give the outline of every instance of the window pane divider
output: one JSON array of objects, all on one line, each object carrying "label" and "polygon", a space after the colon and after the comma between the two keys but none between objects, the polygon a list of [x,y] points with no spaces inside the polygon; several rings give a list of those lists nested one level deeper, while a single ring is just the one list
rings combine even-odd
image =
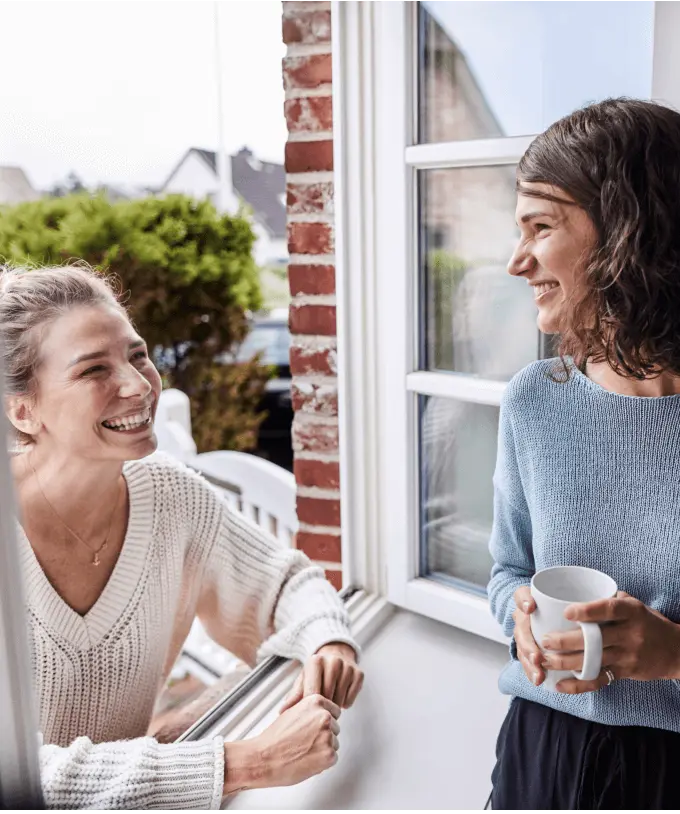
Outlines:
[{"label": "window pane divider", "polygon": [[517,137],[414,145],[406,147],[405,154],[406,164],[416,169],[427,169],[497,165],[517,163],[535,136],[523,136]]},{"label": "window pane divider", "polygon": [[499,407],[504,392],[507,386],[507,382],[488,380],[455,373],[421,372],[408,373],[406,381],[408,391],[423,395],[456,399],[468,402]]}]

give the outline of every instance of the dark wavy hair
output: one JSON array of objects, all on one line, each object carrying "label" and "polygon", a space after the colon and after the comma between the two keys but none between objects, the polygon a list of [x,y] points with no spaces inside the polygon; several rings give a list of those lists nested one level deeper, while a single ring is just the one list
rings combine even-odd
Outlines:
[{"label": "dark wavy hair", "polygon": [[589,254],[572,296],[567,300],[560,328],[559,355],[571,357],[580,368],[589,359],[608,362],[619,374],[640,379],[666,371],[680,375],[680,113],[652,102],[621,98],[589,105],[554,123],[533,141],[520,161],[517,173],[517,188],[522,194],[551,199],[548,195],[522,188],[524,182],[542,182],[565,192],[589,215],[597,231],[597,242]]}]

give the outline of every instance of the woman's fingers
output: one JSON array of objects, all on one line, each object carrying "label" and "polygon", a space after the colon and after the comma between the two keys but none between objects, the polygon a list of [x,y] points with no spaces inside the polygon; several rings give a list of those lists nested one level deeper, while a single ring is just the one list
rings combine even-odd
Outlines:
[{"label": "woman's fingers", "polygon": [[304,697],[315,695],[323,695],[322,691],[324,679],[324,660],[320,657],[316,655],[310,658],[304,665],[303,672]]},{"label": "woman's fingers", "polygon": [[304,692],[304,668],[300,672],[289,694],[285,700],[280,710],[281,713],[294,706],[303,698]]},{"label": "woman's fingers", "polygon": [[[584,647],[583,631],[579,628],[575,630],[551,633],[544,637],[540,644],[546,651],[570,652],[583,651]],[[625,644],[628,634],[625,624],[621,623],[601,625],[603,648]]]},{"label": "woman's fingers", "polygon": [[526,614],[531,614],[536,609],[536,605],[531,593],[530,586],[522,586],[515,591],[513,598],[517,609]]},{"label": "woman's fingers", "polygon": [[340,698],[340,683],[341,685],[344,669],[344,662],[339,658],[324,658],[322,668],[323,676],[322,693],[325,697],[330,699],[340,706],[342,706],[342,700]]},{"label": "woman's fingers", "polygon": [[597,691],[609,685],[609,679],[603,670],[595,681],[581,681],[575,678],[561,680],[556,687],[557,691],[566,694],[579,694]]},{"label": "woman's fingers", "polygon": [[363,686],[364,680],[364,674],[360,669],[355,669],[351,684],[349,688],[345,702],[345,706],[348,708],[352,706]]},{"label": "woman's fingers", "polygon": [[515,593],[516,609],[513,615],[515,622],[514,636],[517,647],[518,656],[525,672],[530,681],[536,685],[542,684],[546,675],[541,667],[542,654],[534,639],[531,629],[530,615],[522,610],[523,605],[528,606],[532,612],[535,607],[528,588],[519,588]]},{"label": "woman's fingers", "polygon": [[516,611],[515,618],[515,624],[514,637],[519,651],[532,663],[539,665],[541,652],[535,641],[531,630],[530,617],[525,614]]},{"label": "woman's fingers", "polygon": [[[574,653],[545,653],[542,662],[542,667],[547,670],[571,670],[580,671],[583,667],[583,652],[576,652]],[[602,662],[603,667],[607,667],[618,664],[620,659],[624,652],[620,647],[604,647]]]}]

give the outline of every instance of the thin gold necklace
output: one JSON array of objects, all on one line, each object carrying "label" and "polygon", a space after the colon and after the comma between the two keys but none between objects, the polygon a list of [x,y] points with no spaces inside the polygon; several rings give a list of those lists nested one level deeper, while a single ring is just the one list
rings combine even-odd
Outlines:
[{"label": "thin gold necklace", "polygon": [[46,503],[57,518],[70,534],[86,548],[93,555],[92,566],[99,566],[101,561],[99,556],[101,552],[107,548],[116,507],[118,503],[120,492],[120,487],[118,488],[110,518],[107,533],[103,543],[95,550],[78,535],[62,518],[46,496],[42,487],[31,458],[29,457],[29,463],[34,475],[39,489]]}]

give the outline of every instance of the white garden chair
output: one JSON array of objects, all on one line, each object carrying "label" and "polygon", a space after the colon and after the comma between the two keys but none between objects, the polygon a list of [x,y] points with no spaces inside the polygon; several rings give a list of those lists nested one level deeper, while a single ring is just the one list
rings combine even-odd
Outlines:
[{"label": "white garden chair", "polygon": [[[245,453],[233,451],[216,451],[197,454],[191,431],[190,403],[187,395],[178,390],[169,389],[162,392],[156,414],[155,427],[160,451],[172,455],[198,471],[222,493],[231,506],[278,538],[282,545],[292,546],[298,526],[296,511],[296,491],[295,478],[291,473],[264,459]],[[173,677],[178,677],[188,672],[210,685],[236,667],[238,659],[210,639],[200,622],[196,619],[185,642],[181,655],[173,669]]]},{"label": "white garden chair", "polygon": [[215,484],[226,483],[225,493],[227,500],[244,514],[249,520],[263,527],[287,546],[292,545],[298,526],[296,510],[296,486],[293,474],[269,461],[246,453],[234,451],[214,451],[196,455],[190,463]]}]

